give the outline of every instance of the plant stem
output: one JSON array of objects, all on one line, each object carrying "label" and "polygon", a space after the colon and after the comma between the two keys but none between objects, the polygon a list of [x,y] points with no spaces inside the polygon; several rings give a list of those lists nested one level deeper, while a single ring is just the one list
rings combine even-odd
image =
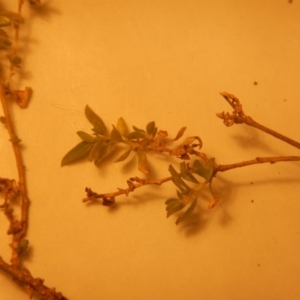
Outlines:
[{"label": "plant stem", "polygon": [[13,236],[12,247],[12,254],[11,261],[14,266],[17,267],[20,265],[20,260],[19,255],[16,249],[17,249],[22,238],[26,235],[28,224],[28,214],[30,201],[29,200],[27,191],[25,170],[24,168],[23,159],[20,147],[19,140],[16,134],[11,118],[11,116],[5,94],[7,88],[4,84],[0,83],[0,97],[4,115],[5,119],[5,124],[8,131],[14,154],[17,168],[18,172],[19,187],[21,199],[21,219],[18,223],[21,229],[16,232]]},{"label": "plant stem", "polygon": [[300,143],[290,138],[262,125],[255,121],[249,116],[244,113],[242,106],[238,98],[235,96],[226,92],[222,92],[221,94],[234,110],[232,114],[227,113],[223,112],[216,115],[223,120],[224,124],[229,127],[235,124],[240,124],[244,123],[250,126],[260,130],[273,136],[299,149],[300,149]]},{"label": "plant stem", "polygon": [[300,156],[286,156],[284,157],[256,157],[255,159],[247,161],[236,163],[224,165],[217,165],[215,168],[214,172],[215,174],[218,172],[223,172],[237,168],[243,167],[255,164],[270,163],[272,164],[277,162],[294,161],[300,161]]},{"label": "plant stem", "polygon": [[36,291],[38,292],[41,300],[68,300],[61,293],[57,292],[53,289],[49,288],[43,284],[43,280],[39,278],[34,278],[28,270],[24,268],[20,269],[15,268],[12,266],[6,263],[5,262],[0,255],[0,268],[6,272],[7,273],[13,276],[16,281],[23,284],[26,290],[30,296],[31,299],[35,291]]},{"label": "plant stem", "polygon": [[103,205],[108,206],[112,205],[116,202],[114,200],[116,196],[124,195],[128,196],[129,193],[134,191],[134,190],[143,186],[150,185],[161,185],[164,183],[172,180],[172,176],[166,178],[151,180],[151,179],[135,177],[129,179],[127,182],[128,187],[124,189],[118,188],[117,192],[110,193],[100,194],[93,192],[90,188],[86,188],[87,197],[83,199],[83,202],[87,202],[101,200]]},{"label": "plant stem", "polygon": [[[172,176],[164,178],[152,180],[145,178],[144,179],[137,177],[130,178],[127,182],[128,187],[124,189],[118,188],[118,191],[110,193],[99,194],[95,192],[88,188],[86,188],[87,197],[83,199],[83,202],[91,202],[95,201],[102,200],[102,204],[106,206],[112,206],[115,202],[115,197],[122,195],[128,196],[128,194],[134,191],[138,188],[148,185],[161,185],[172,180]],[[257,157],[252,160],[236,163],[224,165],[215,165],[214,170],[214,176],[219,172],[223,172],[231,170],[237,168],[244,167],[256,164],[269,163],[273,164],[277,162],[296,161],[300,161],[300,156],[287,156],[283,157]],[[180,177],[181,175],[179,172],[178,174]]]},{"label": "plant stem", "polygon": [[251,118],[247,118],[249,119],[245,120],[245,124],[249,125],[271,135],[299,149],[300,149],[300,143],[292,139],[273,130],[262,125],[255,121]]}]

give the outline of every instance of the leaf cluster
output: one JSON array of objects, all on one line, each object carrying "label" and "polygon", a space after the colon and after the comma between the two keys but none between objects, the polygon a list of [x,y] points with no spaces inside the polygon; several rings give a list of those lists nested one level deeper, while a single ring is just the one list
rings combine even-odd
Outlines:
[{"label": "leaf cluster", "polygon": [[[202,162],[198,159],[194,161],[192,168],[184,162],[180,162],[180,172],[179,174],[171,164],[169,167],[169,171],[172,177],[172,182],[176,185],[177,189],[177,197],[167,199],[165,203],[166,205],[167,217],[168,217],[188,207],[179,217],[176,222],[176,225],[183,221],[188,220],[192,215],[197,203],[198,198],[200,194],[203,189],[207,184],[211,187],[210,183],[211,183],[214,173],[215,160],[212,158],[206,162]],[[193,174],[199,175],[202,179],[200,182]],[[187,181],[193,185],[193,187],[185,182]]]},{"label": "leaf cluster", "polygon": [[81,159],[86,158],[97,166],[100,166],[104,160],[114,154],[118,154],[118,155],[114,162],[118,162],[125,161],[134,152],[138,162],[138,169],[143,173],[147,175],[150,171],[147,160],[147,152],[153,151],[158,152],[166,152],[173,156],[177,153],[170,149],[166,145],[177,140],[182,136],[186,128],[185,127],[181,128],[174,139],[169,139],[167,131],[158,130],[154,121],[152,121],[147,124],[145,129],[141,129],[133,125],[130,132],[126,123],[122,117],[118,119],[116,125],[112,125],[112,129],[109,131],[100,117],[87,105],[85,108],[85,115],[89,122],[93,125],[92,134],[87,133],[79,130],[76,134],[80,137],[81,141],[64,156],[61,163],[62,166],[73,163]]}]

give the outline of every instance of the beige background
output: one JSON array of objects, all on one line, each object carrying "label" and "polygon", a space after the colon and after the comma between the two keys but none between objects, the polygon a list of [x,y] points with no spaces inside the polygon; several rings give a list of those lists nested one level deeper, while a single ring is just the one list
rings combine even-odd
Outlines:
[{"label": "beige background", "polygon": [[[226,128],[214,114],[230,108],[218,93],[222,91],[233,93],[240,98],[247,114],[268,126],[299,140],[300,1],[276,0],[226,0],[220,1],[120,0],[44,1],[45,11],[42,18],[36,15],[24,26],[23,37],[28,42],[25,53],[23,84],[34,87],[34,96],[28,110],[16,110],[14,114],[18,124],[18,132],[25,145],[25,155],[31,201],[29,240],[32,246],[26,264],[35,276],[44,278],[46,284],[63,292],[70,300],[95,299],[192,299],[300,299],[299,279],[300,273],[299,163],[292,163],[255,166],[220,174],[214,183],[223,199],[213,211],[206,210],[207,200],[200,200],[202,209],[199,225],[194,228],[175,226],[175,217],[165,218],[164,200],[175,195],[175,187],[171,184],[157,188],[144,188],[127,198],[119,197],[117,209],[111,210],[99,205],[87,206],[81,203],[86,185],[100,192],[109,192],[125,185],[126,178],[140,174],[133,168],[125,174],[123,163],[105,165],[99,171],[89,162],[60,169],[60,160],[65,153],[80,140],[74,132],[81,130],[89,131],[91,127],[83,115],[84,105],[89,104],[110,127],[121,115],[129,124],[142,127],[152,119],[173,137],[181,126],[188,126],[187,135],[200,135],[204,144],[203,151],[223,164],[237,162],[260,156],[299,155],[299,151],[259,132],[242,126]],[[15,177],[15,169],[5,130],[0,130],[1,177]],[[27,299],[26,295],[12,281],[0,274],[1,299]],[[153,177],[168,176],[167,168],[170,160],[152,156]],[[6,220],[1,216],[0,248],[2,256],[8,260],[9,255]]]}]

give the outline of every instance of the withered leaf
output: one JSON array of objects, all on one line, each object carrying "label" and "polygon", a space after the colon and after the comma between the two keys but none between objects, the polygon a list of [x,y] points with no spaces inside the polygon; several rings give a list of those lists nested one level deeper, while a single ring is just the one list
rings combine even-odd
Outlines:
[{"label": "withered leaf", "polygon": [[147,161],[147,157],[145,152],[141,150],[138,150],[137,152],[138,164],[138,168],[142,173],[146,174],[150,173]]},{"label": "withered leaf", "polygon": [[181,138],[183,135],[186,129],[186,127],[182,127],[178,132],[176,136],[173,140],[174,141],[175,141]]}]

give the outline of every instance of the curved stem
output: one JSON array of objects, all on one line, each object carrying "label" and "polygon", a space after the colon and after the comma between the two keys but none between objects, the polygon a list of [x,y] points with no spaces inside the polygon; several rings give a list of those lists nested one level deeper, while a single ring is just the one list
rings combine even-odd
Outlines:
[{"label": "curved stem", "polygon": [[245,124],[246,124],[260,130],[273,136],[276,138],[281,140],[299,149],[300,149],[300,143],[290,138],[275,131],[265,126],[258,123],[251,118],[247,118],[249,119],[245,120]]},{"label": "curved stem", "polygon": [[223,120],[224,124],[229,127],[235,124],[242,124],[242,123],[260,130],[273,136],[299,149],[300,149],[300,143],[267,127],[258,123],[244,113],[242,106],[238,98],[232,94],[225,92],[220,93],[224,98],[234,110],[232,114],[227,113],[223,112],[216,115]]}]

